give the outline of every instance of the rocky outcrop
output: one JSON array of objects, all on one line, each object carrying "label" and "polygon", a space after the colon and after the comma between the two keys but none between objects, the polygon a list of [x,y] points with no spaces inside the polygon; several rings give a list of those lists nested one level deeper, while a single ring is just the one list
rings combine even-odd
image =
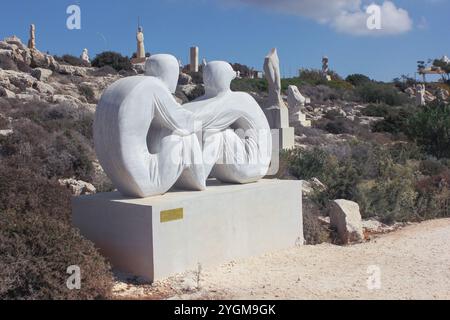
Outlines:
[{"label": "rocky outcrop", "polygon": [[35,68],[37,69],[33,69],[32,73],[31,73],[33,77],[40,81],[47,81],[49,78],[53,73],[51,70],[42,68]]},{"label": "rocky outcrop", "polygon": [[74,196],[86,195],[91,194],[95,194],[96,192],[96,188],[91,184],[83,181],[71,178],[69,179],[60,179],[58,180],[59,184],[68,188]]},{"label": "rocky outcrop", "polygon": [[60,65],[58,72],[61,74],[68,75],[70,75],[82,77],[86,77],[87,75],[87,68],[74,66],[66,65]]},{"label": "rocky outcrop", "polygon": [[326,186],[319,180],[316,178],[311,178],[313,179],[307,181],[303,180],[301,181],[302,183],[302,188],[303,196],[307,198],[309,196],[315,191],[322,191],[326,190]]},{"label": "rocky outcrop", "polygon": [[335,200],[330,202],[329,209],[330,223],[331,227],[335,229],[339,237],[341,243],[345,245],[354,242],[359,242],[364,240],[364,236],[362,222],[359,205],[354,202],[346,200]]},{"label": "rocky outcrop", "polygon": [[14,60],[17,63],[22,62],[28,65],[33,68],[38,68],[38,67],[47,69],[58,70],[59,65],[53,57],[53,56],[40,52],[39,50],[26,48],[28,47],[23,44],[21,40],[15,36],[7,38],[0,42],[1,55],[7,56]]},{"label": "rocky outcrop", "polygon": [[178,82],[178,85],[186,85],[191,84],[193,83],[192,78],[189,74],[181,73],[180,74]]}]

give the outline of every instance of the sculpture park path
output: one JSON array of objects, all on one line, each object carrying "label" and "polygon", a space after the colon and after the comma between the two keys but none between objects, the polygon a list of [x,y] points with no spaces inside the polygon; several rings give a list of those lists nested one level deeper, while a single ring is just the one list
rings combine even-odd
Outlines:
[{"label": "sculpture park path", "polygon": [[[369,242],[344,247],[327,244],[299,247],[239,261],[212,268],[204,268],[199,272],[187,273],[151,286],[148,292],[151,296],[155,289],[160,292],[162,288],[170,288],[173,293],[169,296],[175,299],[321,299],[450,299],[450,219],[438,219],[408,226],[400,230],[377,237]],[[200,290],[194,289],[200,274]],[[144,295],[135,298],[145,298]]]}]

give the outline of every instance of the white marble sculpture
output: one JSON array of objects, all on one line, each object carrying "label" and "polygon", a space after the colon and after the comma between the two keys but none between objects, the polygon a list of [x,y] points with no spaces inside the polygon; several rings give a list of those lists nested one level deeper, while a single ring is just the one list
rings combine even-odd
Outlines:
[{"label": "white marble sculpture", "polygon": [[[95,148],[101,165],[119,191],[126,196],[143,197],[164,194],[173,186],[191,190],[203,190],[206,186],[206,180],[210,174],[223,181],[241,183],[255,181],[264,176],[268,169],[271,153],[270,139],[261,141],[255,138],[255,131],[270,132],[267,122],[257,104],[248,94],[230,92],[229,85],[235,75],[230,65],[224,62],[209,63],[205,68],[205,79],[206,95],[198,100],[184,107],[177,103],[172,94],[176,89],[179,73],[179,64],[174,56],[161,54],[153,56],[147,60],[145,76],[128,77],[117,81],[106,90],[101,99],[97,108],[94,126],[94,136]],[[239,137],[230,129],[244,128],[247,136]]]},{"label": "white marble sculpture", "polygon": [[417,85],[416,86],[416,105],[419,106],[424,106],[426,105],[426,101],[425,97],[426,93],[426,88],[424,84],[419,84]]},{"label": "white marble sculpture", "polygon": [[307,102],[307,100],[300,92],[297,86],[291,84],[288,88],[288,94],[287,98],[289,109],[290,119],[292,124],[296,123],[296,122],[308,127],[311,126],[311,122],[306,120],[306,117],[302,110],[305,106]]},{"label": "white marble sculpture", "polygon": [[80,57],[83,61],[89,64],[90,64],[90,59],[88,51],[89,50],[85,48],[82,53]]},{"label": "white marble sculpture", "polygon": [[267,172],[270,164],[272,151],[272,144],[270,128],[266,118],[259,105],[249,94],[242,92],[232,92],[230,88],[231,81],[237,76],[229,63],[221,61],[208,62],[203,71],[203,78],[205,86],[205,95],[182,106],[196,115],[196,120],[202,123],[202,140],[205,175],[210,175],[224,182],[235,183],[247,183],[256,181],[262,178]]},{"label": "white marble sculpture", "polygon": [[276,48],[273,48],[265,58],[264,63],[264,70],[266,79],[268,83],[269,94],[263,110],[268,120],[271,129],[275,129],[276,135],[278,135],[278,141],[274,143],[276,149],[288,149],[294,147],[295,141],[294,128],[289,127],[289,111],[284,102],[281,96],[281,86],[280,63]]},{"label": "white marble sculpture", "polygon": [[276,48],[273,48],[266,57],[264,63],[264,71],[268,82],[269,92],[269,96],[266,103],[266,107],[272,107],[279,108],[286,107],[281,97],[281,79],[280,72],[279,59]]}]

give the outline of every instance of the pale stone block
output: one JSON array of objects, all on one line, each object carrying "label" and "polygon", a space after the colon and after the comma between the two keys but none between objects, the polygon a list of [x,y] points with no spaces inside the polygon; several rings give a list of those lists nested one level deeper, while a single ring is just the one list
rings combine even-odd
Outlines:
[{"label": "pale stone block", "polygon": [[125,198],[116,192],[77,197],[73,201],[73,222],[85,237],[91,239],[117,270],[138,276],[147,281],[152,281],[197,268],[198,264],[204,266],[215,265],[238,259],[280,250],[303,244],[302,193],[301,181],[262,180],[255,183],[243,185],[218,184],[214,180],[204,192],[184,191],[174,191],[161,196],[139,199]]}]

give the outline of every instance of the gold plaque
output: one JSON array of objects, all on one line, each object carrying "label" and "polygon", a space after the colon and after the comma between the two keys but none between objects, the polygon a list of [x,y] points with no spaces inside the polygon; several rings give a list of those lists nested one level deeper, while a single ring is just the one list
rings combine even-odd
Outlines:
[{"label": "gold plaque", "polygon": [[179,220],[182,220],[184,215],[184,211],[183,208],[176,208],[178,209],[173,209],[169,210],[161,211],[160,216],[160,222],[163,223]]}]

